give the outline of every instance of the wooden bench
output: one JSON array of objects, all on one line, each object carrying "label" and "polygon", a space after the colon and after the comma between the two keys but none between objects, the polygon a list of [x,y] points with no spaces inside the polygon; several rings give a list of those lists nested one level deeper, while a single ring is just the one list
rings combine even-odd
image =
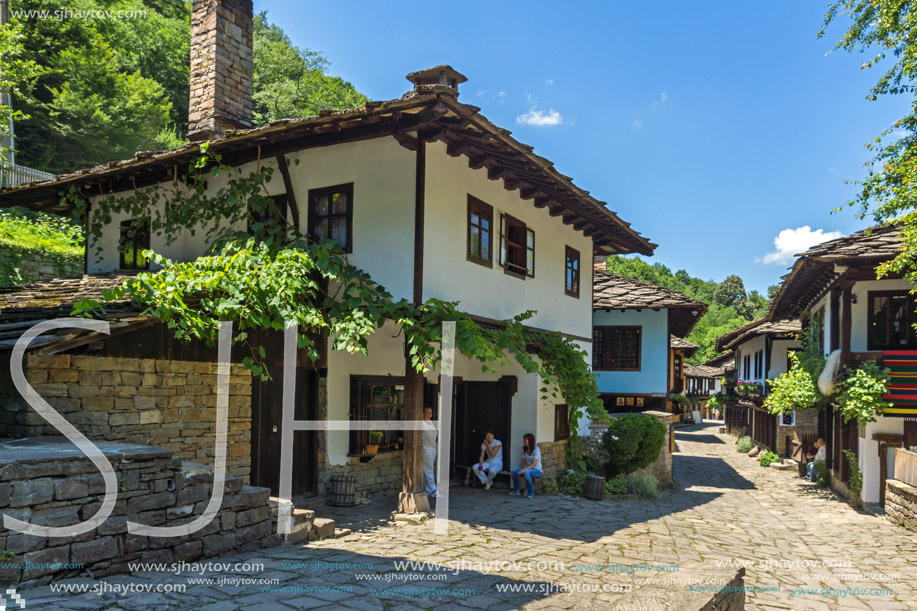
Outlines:
[{"label": "wooden bench", "polygon": [[[466,468],[466,474],[464,480],[464,486],[468,487],[471,483],[473,475],[473,466],[466,467],[464,466],[456,466],[456,468]],[[543,475],[534,478],[534,483],[537,490],[541,492],[542,486]],[[511,472],[507,471],[499,471],[493,480],[496,481],[497,477],[504,476],[511,482]]]}]

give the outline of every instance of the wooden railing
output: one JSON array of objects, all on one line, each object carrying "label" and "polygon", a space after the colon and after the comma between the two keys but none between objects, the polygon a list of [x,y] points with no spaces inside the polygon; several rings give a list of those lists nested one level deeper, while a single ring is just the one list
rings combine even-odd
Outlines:
[{"label": "wooden railing", "polygon": [[908,484],[917,487],[917,453],[901,448],[896,448],[895,454],[894,479]]}]

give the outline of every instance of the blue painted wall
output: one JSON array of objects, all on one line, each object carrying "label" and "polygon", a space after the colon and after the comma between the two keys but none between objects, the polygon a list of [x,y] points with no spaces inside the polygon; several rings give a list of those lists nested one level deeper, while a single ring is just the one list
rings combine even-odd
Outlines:
[{"label": "blue painted wall", "polygon": [[667,325],[668,312],[664,309],[659,311],[648,310],[602,311],[594,311],[593,316],[594,326],[642,326],[641,370],[637,372],[623,371],[599,371],[597,381],[599,391],[603,393],[627,393],[642,394],[666,392],[667,380],[669,337]]}]

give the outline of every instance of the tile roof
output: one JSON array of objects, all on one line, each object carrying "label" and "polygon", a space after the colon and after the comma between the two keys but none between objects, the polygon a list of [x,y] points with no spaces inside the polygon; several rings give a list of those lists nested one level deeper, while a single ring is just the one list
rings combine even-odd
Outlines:
[{"label": "tile roof", "polygon": [[607,272],[603,264],[598,264],[594,266],[595,271],[593,283],[593,309],[632,309],[693,308],[705,312],[707,308],[706,303],[666,288]]},{"label": "tile roof", "polygon": [[684,373],[686,377],[709,378],[721,378],[725,373],[725,369],[721,367],[712,367],[704,365],[700,365],[684,364]]}]

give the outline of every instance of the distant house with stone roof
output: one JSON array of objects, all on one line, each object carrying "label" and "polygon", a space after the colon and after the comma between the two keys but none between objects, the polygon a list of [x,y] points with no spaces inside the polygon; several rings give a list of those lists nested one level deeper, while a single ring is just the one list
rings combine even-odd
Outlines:
[{"label": "distant house with stone roof", "polygon": [[671,401],[669,394],[685,392],[685,359],[697,352],[698,346],[683,339],[708,309],[706,303],[662,287],[607,272],[604,258],[595,261],[593,300],[593,342],[592,363],[600,393],[609,413],[654,410],[680,414],[683,410]]}]

